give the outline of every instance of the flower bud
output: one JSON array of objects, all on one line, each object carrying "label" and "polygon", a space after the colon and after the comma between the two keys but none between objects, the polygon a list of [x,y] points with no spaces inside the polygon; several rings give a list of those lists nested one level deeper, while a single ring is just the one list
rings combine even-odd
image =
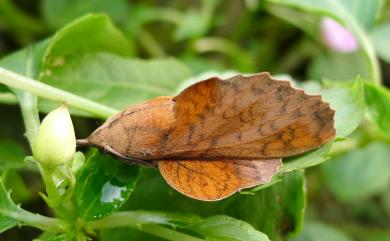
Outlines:
[{"label": "flower bud", "polygon": [[60,165],[72,161],[76,148],[76,138],[71,118],[65,103],[61,107],[50,112],[43,120],[40,127],[32,148],[34,158],[41,164],[47,167]]}]

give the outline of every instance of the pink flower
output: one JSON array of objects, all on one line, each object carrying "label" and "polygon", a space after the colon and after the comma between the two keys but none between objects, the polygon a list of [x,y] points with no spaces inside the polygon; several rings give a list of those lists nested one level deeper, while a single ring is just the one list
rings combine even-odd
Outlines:
[{"label": "pink flower", "polygon": [[347,53],[348,52],[352,52],[358,49],[358,45],[357,41],[351,32],[349,31],[343,26],[333,19],[328,17],[324,17],[321,21],[321,29],[322,37],[326,45],[330,48],[336,51],[341,52]]}]

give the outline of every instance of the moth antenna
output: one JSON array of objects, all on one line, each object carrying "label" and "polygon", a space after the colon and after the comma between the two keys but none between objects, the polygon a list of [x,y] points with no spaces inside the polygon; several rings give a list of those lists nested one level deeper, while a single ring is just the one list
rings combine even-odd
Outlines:
[{"label": "moth antenna", "polygon": [[89,146],[90,144],[87,139],[77,139],[76,141],[77,147]]}]

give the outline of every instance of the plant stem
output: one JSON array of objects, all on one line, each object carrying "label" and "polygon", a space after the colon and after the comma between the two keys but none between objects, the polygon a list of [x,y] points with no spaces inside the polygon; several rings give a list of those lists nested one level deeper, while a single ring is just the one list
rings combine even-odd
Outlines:
[{"label": "plant stem", "polygon": [[39,229],[51,232],[61,232],[64,230],[65,224],[61,221],[59,219],[47,217],[43,216],[39,214],[34,214],[24,210],[16,210],[12,211],[4,210],[0,210],[0,215],[8,217],[14,219],[21,222],[24,225],[35,227]]},{"label": "plant stem", "polygon": [[[37,107],[37,97],[30,93],[18,90],[14,90],[18,99],[22,114],[26,132],[25,134],[31,148],[32,149],[34,141],[39,129],[40,123],[39,115]],[[33,76],[33,67],[32,48],[29,48],[26,58],[26,64],[25,75],[29,77]]]},{"label": "plant stem", "polygon": [[167,213],[155,211],[123,211],[121,212],[117,212],[107,217],[101,219],[88,222],[88,226],[94,229],[111,228],[122,226],[132,226],[142,224],[151,224],[149,223],[158,224],[181,223],[191,223],[199,220],[198,216],[187,216],[177,215],[173,213]]},{"label": "plant stem", "polygon": [[11,104],[9,105],[16,104],[18,103],[18,99],[17,98],[14,94],[10,93],[0,93],[0,103],[7,104]]},{"label": "plant stem", "polygon": [[98,117],[106,119],[118,111],[106,106],[84,98],[63,90],[47,85],[43,83],[23,76],[7,70],[0,67],[0,83],[4,84],[10,87],[28,92],[44,98],[56,101],[66,101],[70,105],[79,109],[90,113]]},{"label": "plant stem", "polygon": [[223,38],[217,37],[206,37],[198,39],[194,42],[193,46],[196,51],[200,53],[215,52],[224,54],[228,56],[239,65],[241,69],[248,69],[247,65],[251,70],[253,67],[253,60],[251,56],[244,51],[237,45],[235,43]]},{"label": "plant stem", "polygon": [[26,132],[25,135],[28,140],[30,147],[32,148],[34,141],[39,129],[40,123],[39,117],[37,109],[37,100],[36,96],[32,94],[27,92],[15,91],[18,98],[25,127]]},{"label": "plant stem", "polygon": [[143,47],[148,53],[151,57],[158,58],[166,56],[166,54],[164,50],[160,45],[155,39],[147,30],[140,28],[138,31],[138,36],[140,43]]}]

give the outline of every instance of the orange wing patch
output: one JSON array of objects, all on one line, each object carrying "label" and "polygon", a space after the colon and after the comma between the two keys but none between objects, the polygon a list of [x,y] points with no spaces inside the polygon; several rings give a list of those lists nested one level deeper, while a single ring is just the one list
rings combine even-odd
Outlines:
[{"label": "orange wing patch", "polygon": [[183,194],[195,199],[206,201],[216,201],[227,197],[244,188],[251,187],[269,182],[272,177],[277,171],[282,164],[281,159],[272,159],[270,160],[237,160],[233,161],[219,160],[201,160],[159,161],[158,166],[161,173],[170,186]]}]

